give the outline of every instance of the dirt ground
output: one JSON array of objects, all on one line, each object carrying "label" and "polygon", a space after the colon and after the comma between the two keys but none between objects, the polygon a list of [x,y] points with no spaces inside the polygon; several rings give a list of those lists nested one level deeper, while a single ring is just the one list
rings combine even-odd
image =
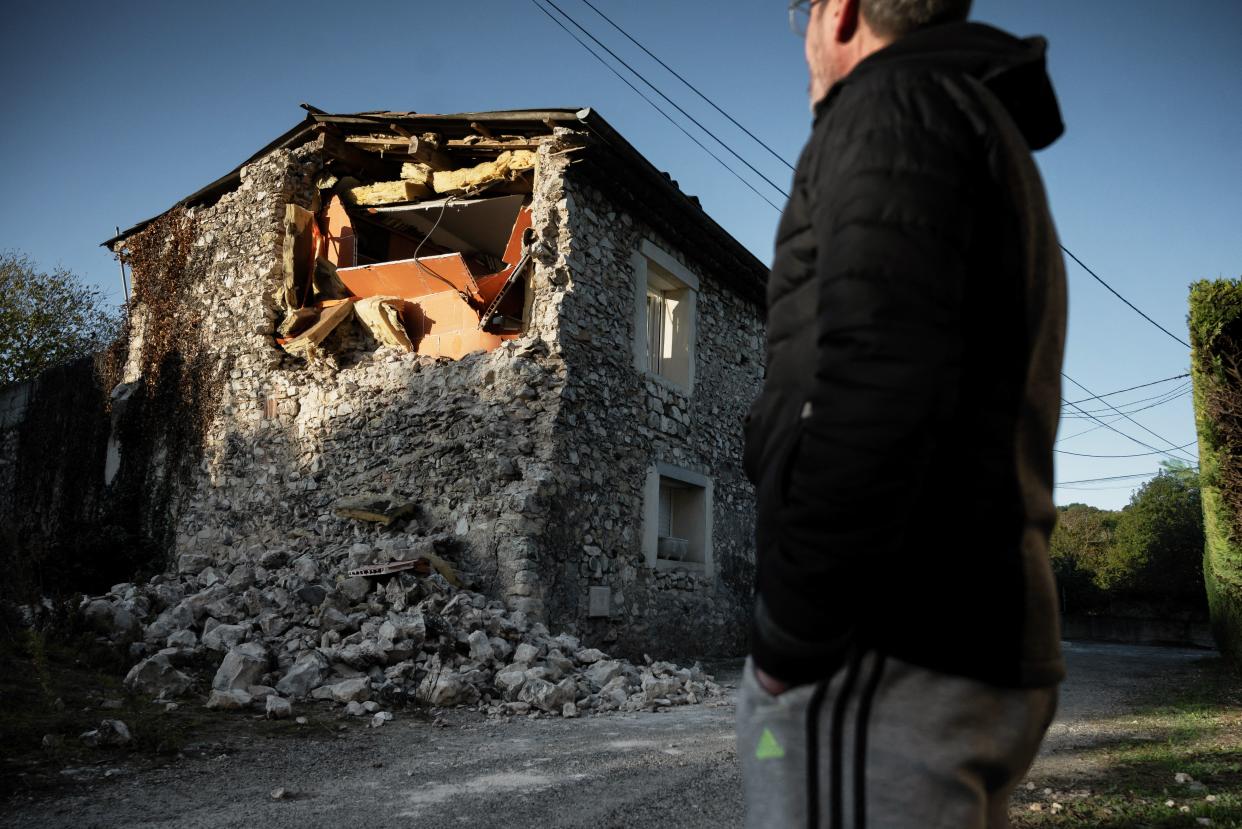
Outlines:
[{"label": "dirt ground", "polygon": [[[54,783],[17,792],[3,805],[0,827],[231,827],[257,824],[272,829],[356,825],[371,827],[612,827],[646,825],[689,827],[740,827],[742,811],[739,772],[733,742],[733,705],[730,699],[657,713],[613,714],[570,720],[549,718],[490,721],[474,712],[445,712],[437,722],[404,714],[375,730],[322,709],[307,727],[272,730],[243,714],[217,716],[207,738],[187,743],[177,756],[158,764],[117,750],[101,751],[99,760],[63,769]],[[1090,775],[1100,747],[1146,734],[1139,712],[1164,693],[1196,682],[1211,654],[1206,651],[1115,645],[1066,643],[1069,678],[1062,688],[1060,711],[1015,809],[1024,809],[1041,797],[1045,783]],[[740,661],[712,666],[719,680],[735,687],[740,676]]]}]

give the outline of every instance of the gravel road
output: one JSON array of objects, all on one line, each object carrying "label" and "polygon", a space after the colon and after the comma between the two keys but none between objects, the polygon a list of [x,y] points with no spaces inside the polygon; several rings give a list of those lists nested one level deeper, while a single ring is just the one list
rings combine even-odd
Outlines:
[{"label": "gravel road", "polygon": [[[5,803],[0,827],[231,827],[255,825],[270,829],[319,827],[589,827],[593,829],[650,824],[684,827],[739,827],[742,810],[739,773],[733,746],[733,702],[724,700],[656,713],[614,714],[570,720],[540,718],[493,722],[473,712],[450,712],[439,726],[402,716],[378,730],[352,726],[334,734],[324,728],[305,738],[257,738],[247,733],[246,720],[238,716],[236,733],[160,768],[95,767],[67,775],[65,787],[54,795]],[[1062,688],[1060,711],[1037,764],[1036,774],[1072,761],[1076,751],[1124,730],[1126,708],[1151,695],[1153,686],[1192,676],[1205,651],[1100,644],[1066,643],[1069,678]],[[719,682],[737,685],[741,663],[712,666]],[[284,800],[271,798],[278,787],[287,790]]]}]

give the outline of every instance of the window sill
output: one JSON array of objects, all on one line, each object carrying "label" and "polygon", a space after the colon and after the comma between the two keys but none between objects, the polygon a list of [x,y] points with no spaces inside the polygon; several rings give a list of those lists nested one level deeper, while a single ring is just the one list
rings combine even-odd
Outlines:
[{"label": "window sill", "polygon": [[654,382],[667,388],[687,398],[691,398],[693,388],[649,370],[643,370],[643,376],[645,380]]},{"label": "window sill", "polygon": [[665,570],[684,569],[689,572],[700,573],[707,573],[707,566],[701,562],[690,562],[661,559],[657,558],[652,565],[652,569],[657,570]]}]

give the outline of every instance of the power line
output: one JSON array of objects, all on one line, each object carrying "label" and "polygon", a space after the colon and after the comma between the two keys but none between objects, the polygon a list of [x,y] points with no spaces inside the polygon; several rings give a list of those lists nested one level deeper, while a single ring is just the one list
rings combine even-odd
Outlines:
[{"label": "power line", "polygon": [[1135,487],[1132,483],[1131,485],[1115,486],[1058,486],[1057,489],[1065,491],[1088,492],[1132,491]]},{"label": "power line", "polygon": [[1077,404],[1112,396],[1160,384],[1190,377],[1190,373],[1186,373],[1139,385],[1116,391],[1081,399],[1072,403]]},{"label": "power line", "polygon": [[[1156,453],[1165,455],[1180,461],[1183,459],[1174,455],[1170,452],[1166,450],[1162,450],[1148,444],[1114,427],[1110,424],[1092,415],[1086,415],[1092,420],[1100,424],[1100,426],[1109,430],[1139,445]],[[1075,406],[1073,407],[1086,414],[1081,408]]]},{"label": "power line", "polygon": [[[641,50],[730,122],[791,170],[795,169],[793,165],[769,146],[701,91],[631,35],[622,27],[601,11],[589,0],[581,1]],[[545,0],[633,73],[685,116],[775,189],[789,199],[789,194],[770,180],[666,96],[644,77],[609,50],[551,0]],[[1189,349],[1190,344],[1174,334],[1145,313],[1122,295],[1064,245],[1060,244],[1060,249],[1115,296],[1150,323],[1180,344]]]},{"label": "power line", "polygon": [[1152,472],[1115,476],[1060,482],[1055,483],[1054,486],[1059,487],[1070,485],[1086,484],[1091,483],[1117,481],[1151,477],[1160,474],[1160,470]]},{"label": "power line", "polygon": [[758,196],[778,212],[782,209],[765,196],[739,173],[714,153],[666,112],[595,52],[578,36],[537,2],[530,0],[535,6],[568,34],[601,63],[672,124]]},{"label": "power line", "polygon": [[[1054,452],[1078,457],[1110,459],[1146,457],[1158,454],[1167,454],[1159,451],[1153,452],[1130,454],[1094,454],[1080,453],[1057,449],[1054,448]],[[1193,445],[1198,441],[1193,441],[1176,448],[1183,449]]]},{"label": "power line", "polygon": [[[1108,424],[1114,423],[1122,419],[1119,415],[1106,423],[1099,418],[1090,415],[1084,418],[1074,414],[1072,417],[1091,420],[1099,424],[1074,434],[1058,439],[1057,444],[1080,437],[1103,428],[1107,428]],[[1163,405],[1185,397],[1190,394],[1189,389],[1167,400],[1151,404],[1136,410],[1131,410],[1129,414],[1133,414]],[[1063,414],[1062,420],[1072,416]]]},{"label": "power line", "polygon": [[792,171],[796,167],[754,134],[677,72],[633,37],[623,28],[602,12],[589,0],[581,1],[612,26],[631,42],[645,53],[734,125]]},{"label": "power line", "polygon": [[[1191,390],[1185,389],[1167,395],[1163,395],[1157,398],[1150,398],[1140,401],[1136,401],[1132,404],[1126,404],[1127,408],[1122,409],[1122,413],[1131,415],[1143,412],[1187,397],[1191,394]],[[1081,419],[1089,419],[1086,416],[1071,412],[1063,412],[1061,416],[1064,420]],[[1089,415],[1102,415],[1111,416],[1111,412],[1106,409],[1087,410]],[[1136,405],[1140,403],[1146,403],[1146,405]],[[1109,422],[1115,422],[1119,417]]]},{"label": "power line", "polygon": [[[788,198],[789,194],[755,167],[680,106],[612,50],[603,43],[552,0],[544,1],[659,96],[774,189]],[[1098,426],[1086,431],[1093,431],[1097,428],[1106,428],[1152,451],[1129,456],[1120,455],[1112,456],[1067,452],[1063,454],[1078,455],[1085,457],[1136,457],[1156,454],[1175,457],[1170,451],[1158,449],[1123,432],[1078,406],[1077,402],[1101,399],[1110,409],[1172,447],[1174,451],[1181,451],[1189,457],[1183,450],[1194,442],[1179,447],[1136,421],[1126,413],[1103,400],[1107,397],[1175,379],[1180,379],[1189,375],[1183,375],[1099,396],[1066,375],[1062,375],[1092,396],[1076,402],[1062,400],[1063,404],[1079,411],[1083,416],[1096,422]],[[588,0],[582,0],[586,5],[666,70],[766,150],[792,169],[792,165],[773,150],[653,53],[602,12]],[[775,205],[679,124],[672,117],[644,95],[615,69],[535,0],[531,0],[541,11],[555,22],[598,60],[608,68],[699,146],[775,209],[780,210]],[[1060,244],[1062,251],[1119,299],[1142,317],[1188,349],[1189,344],[1162,326],[1119,293],[1066,247]],[[1177,398],[1176,394],[1154,405],[1159,405]]]},{"label": "power line", "polygon": [[1108,290],[1129,307],[1161,331],[1188,349],[1190,349],[1191,345],[1165,328],[1124,297],[1062,244],[1060,246],[1064,253],[1072,259],[1081,267]]},{"label": "power line", "polygon": [[[600,41],[552,0],[544,0],[575,26],[711,138],[787,199],[790,195],[694,118],[636,70]],[[780,161],[792,170],[793,165],[777,153],[769,146],[637,40],[588,0],[581,1],[593,11],[728,120]],[[1178,343],[1189,349],[1191,345],[1161,325],[1122,295],[1063,244],[1058,243],[1061,250],[1111,293],[1146,320]]]},{"label": "power line", "polygon": [[[1120,405],[1126,407],[1138,407],[1125,409],[1125,414],[1134,414],[1185,397],[1191,393],[1190,384],[1184,384],[1174,389],[1151,397],[1126,402]],[[1090,414],[1096,414],[1107,413],[1110,409],[1101,408],[1086,411]],[[1082,415],[1063,413],[1062,418],[1081,418]]]},{"label": "power line", "polygon": [[[673,101],[658,88],[601,42],[551,0],[544,0],[632,73],[752,171],[788,199],[789,194],[761,172]],[[713,101],[601,11],[589,0],[581,0],[593,11],[728,120],[780,161],[792,170],[793,165],[777,153]],[[1183,346],[1190,349],[1190,344],[1161,325],[1122,295],[1063,244],[1058,243],[1061,250],[1116,297],[1154,326]]]},{"label": "power line", "polygon": [[549,5],[636,77],[696,126],[788,200],[790,194],[770,179],[692,116],[631,66],[557,5],[555,0],[543,0]]},{"label": "power line", "polygon": [[[1175,446],[1174,442],[1167,439],[1135,420],[1129,415],[1122,412],[1106,402],[1102,401],[1116,412],[1132,423],[1158,439],[1165,442],[1171,447]],[[1089,395],[1094,395],[1095,393],[1063,372],[1062,376],[1081,389]],[[1157,451],[1155,447],[1144,444],[1145,448],[1151,449]],[[1080,412],[1086,412],[1076,405],[1074,407]],[[1183,454],[1189,457],[1188,453],[1183,452]]]}]

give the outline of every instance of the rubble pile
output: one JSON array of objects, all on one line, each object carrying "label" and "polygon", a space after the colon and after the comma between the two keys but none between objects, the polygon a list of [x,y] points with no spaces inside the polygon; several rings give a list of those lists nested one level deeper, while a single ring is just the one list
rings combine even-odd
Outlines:
[{"label": "rubble pile", "polygon": [[[225,564],[194,554],[181,555],[176,573],[157,576],[146,585],[118,584],[106,595],[84,600],[80,611],[87,623],[113,643],[128,646],[136,662],[124,681],[132,691],[165,700],[203,689],[212,670],[206,707],[227,710],[256,710],[276,719],[292,716],[291,701],[322,700],[342,705],[350,715],[371,715],[376,726],[392,717],[380,705],[408,703],[438,707],[473,706],[494,716],[542,713],[571,717],[590,712],[651,710],[699,701],[721,694],[721,688],[697,664],[689,669],[664,661],[638,665],[583,646],[573,635],[552,635],[542,623],[468,588],[454,586],[458,575],[433,551],[439,539],[422,539],[423,555],[407,563],[420,564],[377,576],[347,575],[350,571],[380,572],[375,545],[360,542],[324,557],[269,551],[252,563]],[[389,566],[405,566],[388,554]]]}]

